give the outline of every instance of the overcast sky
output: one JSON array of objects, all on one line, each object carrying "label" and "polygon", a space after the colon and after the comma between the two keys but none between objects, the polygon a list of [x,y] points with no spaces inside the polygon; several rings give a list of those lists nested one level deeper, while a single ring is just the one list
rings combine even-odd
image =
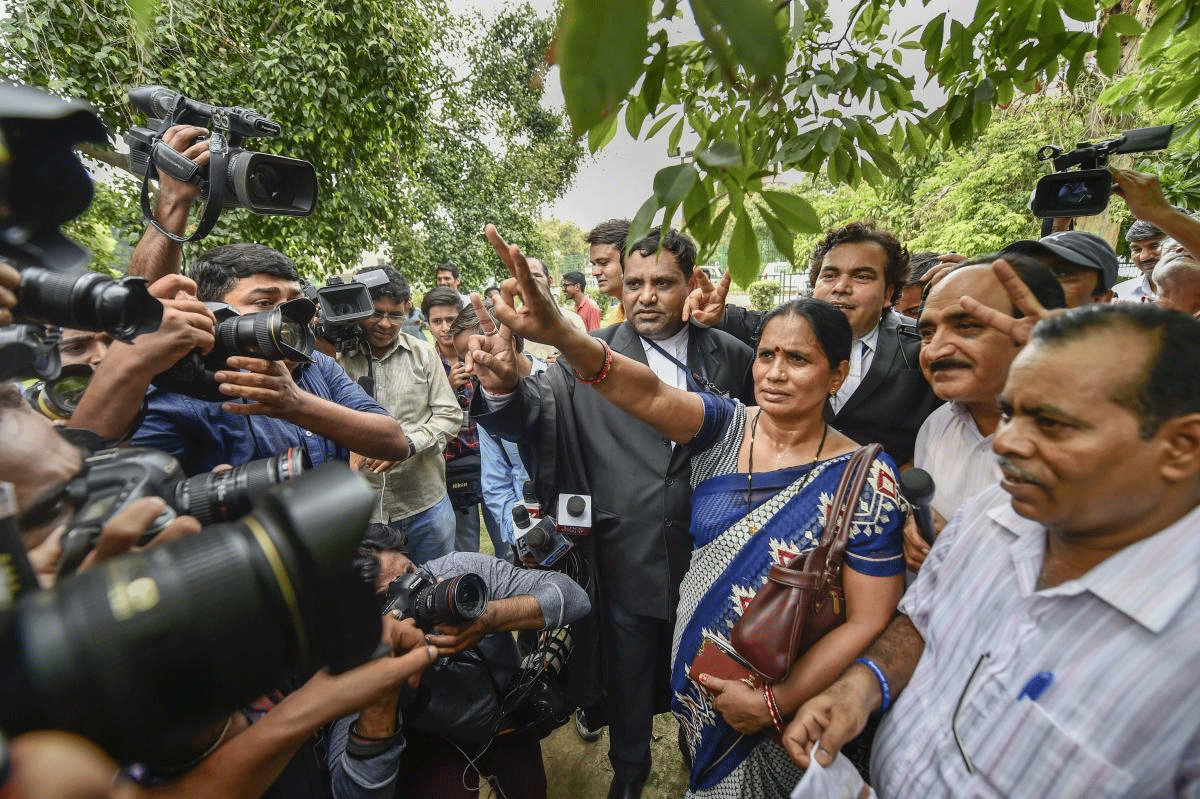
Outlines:
[{"label": "overcast sky", "polygon": [[[547,215],[574,222],[586,229],[603,220],[614,217],[632,217],[651,192],[653,176],[657,170],[679,161],[666,155],[670,124],[652,140],[632,140],[625,128],[622,121],[613,140],[595,156],[585,156],[574,183],[565,195],[548,208]],[[951,7],[960,19],[973,14],[975,0],[933,0],[927,4],[913,2],[896,10],[891,26],[901,31]],[[457,13],[468,13],[477,10],[487,14],[510,4],[502,0],[449,0],[450,8]],[[561,106],[562,98],[557,69],[552,69],[546,79],[546,104]],[[842,20],[853,3],[848,0],[830,0],[830,14],[836,20]],[[700,37],[690,19],[678,22],[677,33],[684,39]],[[905,51],[905,67],[918,71],[923,55],[918,51]],[[539,13],[552,13],[555,4],[553,0],[527,0]],[[686,132],[681,149],[690,149]],[[927,101],[927,94],[917,91],[915,95]],[[686,10],[686,2],[679,5]]]}]

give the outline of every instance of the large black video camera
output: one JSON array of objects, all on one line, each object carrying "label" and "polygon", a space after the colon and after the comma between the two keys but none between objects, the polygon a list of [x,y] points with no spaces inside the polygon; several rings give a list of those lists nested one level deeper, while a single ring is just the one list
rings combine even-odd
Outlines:
[{"label": "large black video camera", "polygon": [[14,318],[27,324],[0,329],[0,380],[36,376],[48,380],[58,375],[60,363],[54,340],[45,335],[40,323],[93,331],[103,331],[124,342],[159,328],[163,305],[149,294],[143,279],[127,277],[120,281],[84,269],[90,254],[61,233],[60,226],[85,211],[94,192],[90,177],[73,148],[79,141],[107,142],[105,129],[90,104],[57,98],[32,88],[0,82],[0,259],[11,262],[21,272]]},{"label": "large black video camera", "polygon": [[[1038,180],[1029,203],[1030,211],[1039,218],[1060,218],[1097,215],[1107,207],[1113,186],[1112,174],[1107,168],[1108,157],[1112,154],[1155,151],[1165,149],[1170,143],[1173,125],[1127,130],[1119,137],[1097,143],[1081,143],[1067,153],[1056,145],[1046,145],[1039,149],[1037,156],[1039,161],[1052,161],[1055,172]],[[1079,167],[1078,171],[1071,171],[1073,167]]]},{"label": "large black video camera", "polygon": [[104,525],[129,504],[143,497],[156,496],[166,500],[167,506],[145,532],[138,545],[144,545],[181,515],[193,515],[204,525],[236,519],[249,511],[254,501],[275,484],[298,477],[312,466],[304,449],[290,449],[282,455],[258,460],[221,472],[209,472],[186,478],[175,458],[156,449],[119,448],[99,451],[85,459],[79,473],[56,491],[44,495],[26,514],[27,518],[57,513],[64,504],[74,509],[73,519],[62,538],[63,553],[57,570],[60,576],[74,573],[88,553],[94,549]]},{"label": "large black video camera", "polygon": [[[303,160],[245,150],[241,146],[245,139],[255,137],[276,137],[282,132],[279,125],[248,108],[208,105],[161,86],[143,86],[129,90],[130,101],[148,116],[148,128],[133,127],[124,136],[130,147],[130,165],[132,170],[143,177],[141,204],[144,217],[164,235],[177,242],[196,241],[209,235],[223,208],[245,208],[256,214],[271,215],[308,216],[316,209],[317,182],[314,166]],[[154,218],[149,205],[148,183],[158,171],[199,187],[206,200],[202,219],[196,231],[188,237],[178,236],[163,229]],[[212,128],[209,143],[210,160],[206,170],[162,141],[162,134],[178,123]]]},{"label": "large black video camera", "polygon": [[[337,461],[274,487],[258,499],[250,514],[235,522],[217,525],[142,553],[120,557],[59,582],[51,591],[28,590],[0,612],[0,729],[10,736],[37,729],[60,729],[84,735],[126,764],[186,745],[202,725],[211,724],[266,691],[324,666],[342,671],[368,659],[380,645],[381,622],[376,598],[351,567],[376,498],[363,480]],[[5,587],[18,580],[20,575],[6,562]]]},{"label": "large black video camera", "polygon": [[316,340],[310,323],[317,309],[308,298],[301,297],[283,303],[272,309],[251,314],[240,314],[231,306],[219,302],[205,303],[216,317],[215,344],[206,356],[196,349],[154,379],[153,384],[160,388],[211,402],[229,401],[230,397],[221,393],[214,373],[228,368],[226,361],[230,356],[246,356],[278,361],[311,362]]},{"label": "large black video camera", "polygon": [[389,278],[382,268],[365,270],[353,276],[349,282],[336,275],[329,278],[323,288],[315,289],[310,286],[306,287],[306,296],[318,305],[318,320],[315,326],[316,335],[332,343],[339,353],[348,354],[354,352],[365,342],[365,336],[358,322],[371,316],[375,309],[369,289],[389,283]]}]

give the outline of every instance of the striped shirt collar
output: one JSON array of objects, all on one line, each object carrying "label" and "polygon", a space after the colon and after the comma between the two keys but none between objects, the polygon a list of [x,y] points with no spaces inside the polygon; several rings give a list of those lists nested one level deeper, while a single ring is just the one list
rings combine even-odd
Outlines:
[{"label": "striped shirt collar", "polygon": [[[1200,586],[1200,576],[1195,565],[1200,558],[1200,506],[1159,532],[1128,546],[1078,578],[1039,592],[1043,596],[1069,596],[1087,591],[1123,613],[1154,634],[1160,633]],[[1022,595],[1027,596],[1034,592],[1044,557],[1045,543],[1045,527],[1018,515],[1007,501],[988,510],[989,517],[1014,537],[1010,550]]]}]

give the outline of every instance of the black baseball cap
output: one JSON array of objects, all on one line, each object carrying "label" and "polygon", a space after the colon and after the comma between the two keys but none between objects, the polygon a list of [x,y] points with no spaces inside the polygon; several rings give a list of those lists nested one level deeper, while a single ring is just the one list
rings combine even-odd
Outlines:
[{"label": "black baseball cap", "polygon": [[1102,274],[1097,286],[1097,293],[1110,290],[1117,281],[1118,261],[1115,251],[1106,241],[1097,235],[1081,231],[1060,231],[1037,240],[1022,240],[1009,245],[1001,251],[1000,255],[1011,252],[1035,256],[1042,255],[1052,255],[1073,264],[1097,270]]}]

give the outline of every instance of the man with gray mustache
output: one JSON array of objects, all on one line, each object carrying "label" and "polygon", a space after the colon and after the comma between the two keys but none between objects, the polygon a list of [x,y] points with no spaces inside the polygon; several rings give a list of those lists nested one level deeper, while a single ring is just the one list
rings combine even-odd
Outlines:
[{"label": "man with gray mustache", "polygon": [[[802,768],[814,757],[825,766],[877,708],[885,711],[871,757],[872,785],[880,798],[1105,797],[1109,799],[1169,799],[1200,796],[1200,682],[1195,678],[1200,632],[1200,321],[1150,304],[1097,304],[1047,315],[1006,265],[995,266],[1026,317],[1041,318],[1014,360],[999,399],[1001,415],[992,444],[1004,474],[1001,483],[966,501],[936,542],[891,625],[831,687],[802,706],[783,737],[788,752]],[[963,309],[1021,344],[1032,325],[965,297]]]},{"label": "man with gray mustache", "polygon": [[[989,265],[1000,257],[994,254],[968,260],[934,284],[921,308],[918,323],[921,344],[919,360],[922,372],[937,398],[946,401],[926,418],[916,437],[913,465],[929,472],[936,488],[931,507],[935,530],[939,531],[964,500],[998,481],[1000,475],[990,446],[1000,415],[996,400],[1019,348],[1010,337],[987,326],[962,307],[962,298],[969,297],[1004,314],[1020,314]],[[1031,257],[1013,254],[1004,259],[1045,309],[1065,308],[1065,295],[1052,270]],[[908,567],[915,573],[929,551],[911,515],[905,529],[905,554]]]}]

